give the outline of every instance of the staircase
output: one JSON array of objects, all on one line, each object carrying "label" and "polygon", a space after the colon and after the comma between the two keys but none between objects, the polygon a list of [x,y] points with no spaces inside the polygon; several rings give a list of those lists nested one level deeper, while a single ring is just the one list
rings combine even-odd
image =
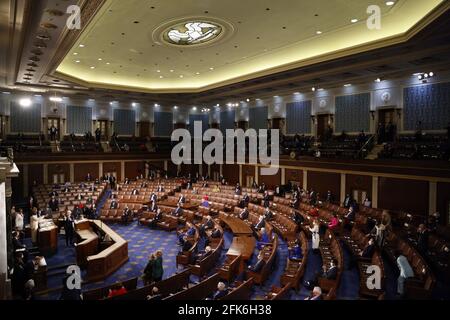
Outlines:
[{"label": "staircase", "polygon": [[378,144],[374,146],[371,151],[365,158],[365,159],[370,160],[374,160],[378,159],[378,156],[380,152],[384,149],[384,144]]}]

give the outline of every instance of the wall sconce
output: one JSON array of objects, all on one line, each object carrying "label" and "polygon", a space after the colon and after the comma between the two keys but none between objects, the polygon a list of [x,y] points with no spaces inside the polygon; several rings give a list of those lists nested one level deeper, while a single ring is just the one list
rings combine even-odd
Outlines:
[{"label": "wall sconce", "polygon": [[371,110],[370,113],[372,120],[376,119],[375,118],[375,113],[376,111],[375,110]]}]

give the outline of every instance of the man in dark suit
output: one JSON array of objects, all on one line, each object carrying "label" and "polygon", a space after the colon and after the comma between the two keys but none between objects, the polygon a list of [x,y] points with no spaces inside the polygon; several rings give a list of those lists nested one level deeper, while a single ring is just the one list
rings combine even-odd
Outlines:
[{"label": "man in dark suit", "polygon": [[291,206],[295,209],[299,209],[300,203],[300,199],[297,197],[295,197],[291,204]]},{"label": "man in dark suit", "polygon": [[96,190],[96,188],[93,182],[92,184],[88,189],[88,191],[93,192],[97,191]]},{"label": "man in dark suit", "polygon": [[291,215],[291,219],[298,225],[302,224],[304,222],[304,218],[303,217],[298,211],[294,210],[292,210]]},{"label": "man in dark suit", "polygon": [[86,177],[86,181],[90,182],[92,179],[92,177],[90,173],[88,173]]},{"label": "man in dark suit", "polygon": [[89,219],[94,219],[96,218],[95,213],[95,211],[92,205],[88,204],[84,209],[83,213],[85,217],[87,217]]},{"label": "man in dark suit", "polygon": [[54,190],[48,194],[50,195],[48,196],[53,197],[57,197],[58,196],[58,192],[55,190]]},{"label": "man in dark suit", "polygon": [[110,209],[118,209],[118,201],[114,199],[110,204]]},{"label": "man in dark suit", "polygon": [[239,215],[239,217],[241,220],[245,220],[248,219],[249,215],[249,212],[247,208],[244,208]]},{"label": "man in dark suit", "polygon": [[64,220],[64,226],[65,234],[66,246],[72,246],[73,244],[73,238],[75,230],[75,224],[71,214],[73,213],[69,210],[68,210],[66,214],[66,216]]},{"label": "man in dark suit", "polygon": [[149,224],[148,224],[150,228],[154,228],[156,227],[158,222],[162,220],[163,216],[161,209],[157,209],[156,214],[153,219],[149,220]]},{"label": "man in dark suit", "polygon": [[158,208],[158,206],[156,202],[152,202],[150,207],[149,210],[151,212],[157,212]]},{"label": "man in dark suit", "polygon": [[217,300],[227,295],[228,293],[226,286],[223,282],[219,282],[217,286],[217,290],[218,289],[214,294],[213,293],[212,300]]},{"label": "man in dark suit", "polygon": [[349,208],[351,204],[351,198],[349,194],[346,194],[346,196],[344,200],[343,205],[345,208]]},{"label": "man in dark suit", "polygon": [[212,251],[212,248],[210,246],[206,246],[204,252],[197,254],[195,258],[195,262],[197,263],[201,261],[210,255],[211,255]]},{"label": "man in dark suit", "polygon": [[122,223],[128,223],[130,216],[131,218],[132,213],[130,209],[126,206],[123,212],[121,217]]},{"label": "man in dark suit", "polygon": [[131,183],[131,182],[129,178],[125,178],[124,184],[128,184],[127,185]]},{"label": "man in dark suit", "polygon": [[52,196],[51,200],[50,200],[48,205],[51,210],[53,211],[57,211],[59,208],[59,201],[54,197],[56,196]]},{"label": "man in dark suit", "polygon": [[183,209],[181,208],[181,204],[179,203],[178,202],[177,207],[173,212],[172,214],[175,216],[179,217],[183,215]]},{"label": "man in dark suit", "polygon": [[214,226],[214,222],[211,216],[208,215],[206,218],[207,218],[205,223],[203,225],[205,229],[212,229]]},{"label": "man in dark suit", "polygon": [[133,189],[132,194],[133,195],[139,195],[139,191],[137,189]]},{"label": "man in dark suit", "polygon": [[185,196],[182,194],[181,194],[178,200],[178,204],[184,204],[186,201]]},{"label": "man in dark suit", "polygon": [[242,202],[243,200],[245,206],[247,206],[250,201],[250,198],[248,194],[246,193],[245,193],[242,199]]},{"label": "man in dark suit", "polygon": [[222,235],[220,229],[216,228],[215,227],[211,233],[211,236],[209,237],[214,238],[220,238]]},{"label": "man in dark suit", "polygon": [[361,253],[361,256],[362,258],[371,259],[375,250],[375,242],[373,238],[369,238],[369,239],[367,244]]},{"label": "man in dark suit", "polygon": [[270,200],[269,195],[267,191],[264,192],[263,203],[264,207],[267,208],[270,206]]},{"label": "man in dark suit", "polygon": [[429,232],[425,225],[426,224],[420,224],[417,230],[417,245],[419,252],[426,255],[428,250],[428,246]]},{"label": "man in dark suit", "polygon": [[262,252],[260,251],[257,262],[256,261],[255,265],[249,267],[249,270],[254,272],[256,273],[260,272],[266,263],[264,259],[264,256]]},{"label": "man in dark suit", "polygon": [[185,252],[189,251],[192,247],[193,243],[189,240],[187,235],[184,235],[181,239],[180,244],[181,242],[181,252]]},{"label": "man in dark suit", "polygon": [[239,183],[237,183],[235,189],[235,194],[237,195],[241,195],[241,187]]},{"label": "man in dark suit", "polygon": [[337,260],[333,258],[331,262],[330,261],[330,266],[327,271],[326,265],[325,267],[324,265],[323,268],[322,277],[331,280],[335,280],[337,277],[338,270],[337,265]]},{"label": "man in dark suit", "polygon": [[152,193],[150,197],[150,201],[153,202],[155,202],[156,204],[157,200],[157,195],[154,193]]},{"label": "man in dark suit", "polygon": [[255,224],[255,229],[258,230],[264,227],[265,227],[265,220],[264,215],[261,215],[259,218],[259,219],[256,225]]},{"label": "man in dark suit", "polygon": [[267,207],[264,214],[265,220],[271,220],[273,217],[273,212]]}]

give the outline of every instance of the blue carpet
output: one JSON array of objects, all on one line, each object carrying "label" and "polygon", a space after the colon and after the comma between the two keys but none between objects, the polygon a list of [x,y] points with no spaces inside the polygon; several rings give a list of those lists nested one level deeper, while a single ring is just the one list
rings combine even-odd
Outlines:
[{"label": "blue carpet", "polygon": [[337,291],[336,298],[343,300],[345,299],[350,300],[355,300],[359,299],[359,272],[357,264],[350,264],[352,255],[347,248],[343,243],[341,243],[344,259],[344,269],[342,273],[341,278],[340,285]]}]

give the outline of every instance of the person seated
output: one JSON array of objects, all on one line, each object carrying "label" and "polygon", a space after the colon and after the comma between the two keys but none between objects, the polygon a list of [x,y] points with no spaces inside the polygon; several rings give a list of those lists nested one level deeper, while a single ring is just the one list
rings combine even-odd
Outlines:
[{"label": "person seated", "polygon": [[129,178],[125,178],[124,184],[128,184],[126,185],[131,184],[131,182]]},{"label": "person seated", "polygon": [[91,204],[86,204],[88,205],[84,208],[83,213],[84,216],[89,219],[94,219],[96,218],[95,209],[94,211],[94,206]]},{"label": "person seated", "polygon": [[202,185],[202,188],[208,188],[209,186],[207,181],[204,181]]},{"label": "person seated", "polygon": [[159,184],[156,191],[159,192],[164,192],[164,189],[162,185],[160,184]]},{"label": "person seated", "polygon": [[132,213],[130,209],[126,206],[123,212],[121,217],[122,223],[128,223],[129,220],[132,215]]},{"label": "person seated", "polygon": [[191,249],[193,245],[191,241],[189,239],[187,235],[184,235],[181,239],[180,244],[181,242],[181,248],[180,253],[186,252],[190,250]]},{"label": "person seated", "polygon": [[115,287],[109,290],[108,298],[115,297],[113,296],[118,296],[126,294],[128,292],[125,287],[124,287],[122,283],[118,283]]},{"label": "person seated", "polygon": [[272,219],[274,215],[272,211],[267,207],[264,213],[264,216],[265,220],[269,221],[270,220]]},{"label": "person seated", "polygon": [[50,192],[49,195],[49,196],[53,198],[53,197],[57,197],[58,196],[58,192],[55,190],[54,190]]},{"label": "person seated", "polygon": [[304,222],[304,218],[303,217],[298,211],[294,210],[292,210],[291,215],[291,219],[298,225],[302,224]]},{"label": "person seated", "polygon": [[75,196],[75,199],[79,201],[82,200],[83,200],[84,196],[79,193]]},{"label": "person seated", "polygon": [[80,219],[82,214],[83,214],[83,211],[77,204],[74,208],[73,212],[72,213],[72,217],[73,215],[74,219]]},{"label": "person seated", "polygon": [[139,195],[139,191],[137,189],[133,189],[132,191],[132,195]]},{"label": "person seated", "polygon": [[117,200],[113,199],[115,200],[111,201],[110,205],[110,209],[118,209],[119,205]]},{"label": "person seated", "polygon": [[301,240],[297,239],[295,240],[295,244],[288,250],[289,254],[289,259],[295,260],[299,260],[303,259],[303,253],[300,241]]},{"label": "person seated", "polygon": [[66,184],[62,190],[63,193],[69,193],[70,191],[69,185],[68,187]]},{"label": "person seated", "polygon": [[248,194],[246,193],[245,193],[242,199],[242,200],[244,204],[244,206],[247,206],[250,201],[250,198]]},{"label": "person seated", "polygon": [[363,206],[369,208],[373,207],[372,206],[372,203],[370,199],[369,199],[367,196],[363,202]]},{"label": "person seated", "polygon": [[217,300],[227,295],[228,293],[228,291],[226,287],[225,283],[221,282],[219,282],[217,286],[217,291],[213,294],[212,299],[213,300]]},{"label": "person seated", "polygon": [[201,206],[206,208],[210,207],[209,206],[208,196],[206,194],[203,198],[202,203],[201,201]]},{"label": "person seated", "polygon": [[318,217],[319,215],[319,210],[316,206],[315,208],[315,205],[312,205],[312,206],[308,213],[309,213],[310,216],[314,217]]},{"label": "person seated", "polygon": [[332,203],[334,199],[334,197],[331,191],[329,190],[328,189],[325,201],[328,203]]},{"label": "person seated", "polygon": [[215,185],[213,188],[213,192],[218,193],[220,192],[220,189],[218,185]]},{"label": "person seated", "polygon": [[150,202],[155,202],[156,204],[157,200],[157,196],[153,191],[150,197]]},{"label": "person seated", "polygon": [[260,215],[258,221],[255,226],[256,231],[257,230],[259,230],[264,227],[265,227],[265,220],[264,215]]},{"label": "person seated", "polygon": [[219,228],[215,227],[212,231],[210,237],[213,238],[221,238],[222,234]]},{"label": "person seated", "polygon": [[186,199],[184,195],[182,194],[181,194],[178,200],[178,204],[184,204],[186,201]]},{"label": "person seated", "polygon": [[87,185],[83,182],[82,181],[79,185],[79,188],[84,189],[86,186]]},{"label": "person seated", "polygon": [[317,287],[314,287],[311,293],[305,300],[322,300],[322,291],[320,287],[316,286]]},{"label": "person seated", "polygon": [[297,197],[295,197],[294,200],[291,201],[291,205],[293,208],[298,210],[300,205],[300,199]]},{"label": "person seated", "polygon": [[256,273],[259,273],[263,268],[266,263],[264,259],[264,255],[262,251],[260,251],[257,258],[257,262],[252,266],[249,266],[249,270]]},{"label": "person seated", "polygon": [[190,182],[188,182],[186,188],[188,190],[192,190],[192,183]]},{"label": "person seated", "polygon": [[158,222],[162,220],[163,218],[163,214],[161,210],[161,209],[158,208],[154,217],[154,218],[149,220],[148,223],[149,228],[156,228]]},{"label": "person seated", "polygon": [[206,246],[204,252],[200,253],[195,256],[195,262],[198,263],[213,253],[212,248],[210,246]]},{"label": "person seated", "polygon": [[360,254],[361,257],[367,259],[371,259],[375,251],[375,242],[374,238],[370,237],[368,241],[368,242],[363,250]]},{"label": "person seated", "polygon": [[208,229],[212,229],[214,226],[214,222],[211,216],[209,214],[206,218],[206,220],[204,224],[203,225],[205,230]]},{"label": "person seated", "polygon": [[162,300],[163,296],[159,293],[159,288],[155,286],[155,287],[152,288],[152,294],[147,296],[146,299],[149,300]]},{"label": "person seated", "polygon": [[149,209],[150,212],[157,212],[158,208],[157,203],[154,201],[153,200]]},{"label": "person seated", "polygon": [[180,245],[181,244],[184,242],[182,241],[185,236],[189,237],[193,237],[194,236],[196,232],[196,228],[192,224],[188,223],[187,224],[188,229],[184,232],[180,233],[178,237]]},{"label": "person seated", "polygon": [[221,185],[227,185],[227,183],[225,178],[222,178],[221,181]]},{"label": "person seated", "polygon": [[337,216],[337,214],[335,211],[332,215],[332,217],[330,221],[327,226],[331,230],[336,230],[339,225],[339,220]]},{"label": "person seated", "polygon": [[348,212],[345,214],[344,219],[344,227],[347,229],[351,228],[351,224],[355,219],[355,211],[353,207],[349,207]]},{"label": "person seated", "polygon": [[[26,250],[26,245],[23,244],[20,239],[21,235],[20,232],[15,231],[13,232],[12,243],[14,252],[25,252]],[[25,253],[24,256],[25,257],[26,257]]]},{"label": "person seated", "polygon": [[93,192],[97,191],[96,190],[96,188],[94,184],[92,184],[88,189],[88,191]]},{"label": "person seated", "polygon": [[249,213],[248,208],[245,207],[241,212],[239,215],[239,217],[241,220],[245,220],[248,219],[249,215]]},{"label": "person seated", "polygon": [[325,265],[323,266],[323,270],[321,276],[322,277],[331,280],[336,280],[338,272],[337,263],[337,261],[334,257],[330,262],[330,266],[327,271],[327,269]]},{"label": "person seated", "polygon": [[89,196],[86,201],[87,204],[94,204],[94,200],[93,200],[92,196]]},{"label": "person seated", "polygon": [[144,181],[143,181],[140,186],[142,188],[147,188],[148,186],[146,182]]},{"label": "person seated", "polygon": [[258,250],[260,250],[266,245],[271,243],[271,240],[269,234],[266,232],[265,228],[261,228],[258,243],[257,241],[257,246]]},{"label": "person seated", "polygon": [[235,189],[235,195],[241,195],[242,189],[241,191],[241,187],[239,183],[237,183]]},{"label": "person seated", "polygon": [[118,197],[117,193],[111,193],[110,198],[111,199],[117,199]]},{"label": "person seated", "polygon": [[422,255],[426,255],[428,254],[429,232],[425,224],[422,223],[418,226],[417,231],[417,247],[420,253],[424,254]]},{"label": "person seated", "polygon": [[178,202],[177,206],[178,207],[173,210],[172,215],[179,217],[183,215],[183,209],[181,208],[181,204],[179,203]]},{"label": "person seated", "polygon": [[255,180],[253,180],[252,185],[252,189],[258,189],[258,186]]}]

